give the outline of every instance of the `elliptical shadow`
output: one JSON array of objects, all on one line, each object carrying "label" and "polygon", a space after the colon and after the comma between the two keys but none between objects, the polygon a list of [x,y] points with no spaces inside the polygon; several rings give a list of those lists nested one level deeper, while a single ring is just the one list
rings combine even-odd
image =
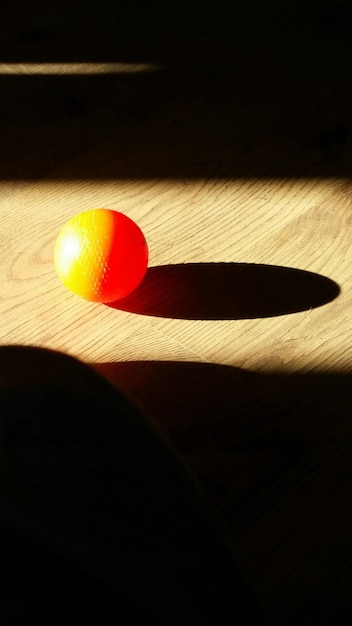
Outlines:
[{"label": "elliptical shadow", "polygon": [[264,318],[300,312],[321,306],[335,299],[340,291],[338,284],[329,278],[312,272],[288,267],[249,263],[233,263],[189,263],[150,267],[141,285],[130,296],[107,305],[117,309],[143,315],[178,319],[201,320],[226,320]]}]

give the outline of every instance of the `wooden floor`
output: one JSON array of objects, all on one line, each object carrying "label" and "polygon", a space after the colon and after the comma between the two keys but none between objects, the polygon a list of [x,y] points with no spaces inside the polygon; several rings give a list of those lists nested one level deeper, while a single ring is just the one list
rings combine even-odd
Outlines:
[{"label": "wooden floor", "polygon": [[[0,30],[0,272],[0,343],[44,346],[66,352],[94,365],[132,397],[192,466],[225,519],[239,564],[275,625],[340,624],[352,610],[352,126],[352,13],[348,2],[288,2],[280,13],[276,1],[220,2],[209,7],[195,0],[174,3],[112,2],[55,2],[47,3],[3,3]],[[109,306],[86,302],[71,294],[59,283],[53,264],[53,244],[62,225],[76,213],[99,206],[124,212],[140,225],[149,244],[150,267],[142,286],[128,298]]]}]

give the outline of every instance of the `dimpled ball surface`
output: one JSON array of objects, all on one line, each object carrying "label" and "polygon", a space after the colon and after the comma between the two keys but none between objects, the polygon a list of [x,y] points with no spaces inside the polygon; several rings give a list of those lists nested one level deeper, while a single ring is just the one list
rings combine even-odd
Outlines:
[{"label": "dimpled ball surface", "polygon": [[63,284],[74,293],[89,301],[107,303],[122,299],[131,293],[142,281],[146,273],[148,261],[148,247],[144,236],[138,225],[127,216],[114,210],[99,208],[82,212],[76,215],[64,225],[55,242],[54,260],[56,271]]}]

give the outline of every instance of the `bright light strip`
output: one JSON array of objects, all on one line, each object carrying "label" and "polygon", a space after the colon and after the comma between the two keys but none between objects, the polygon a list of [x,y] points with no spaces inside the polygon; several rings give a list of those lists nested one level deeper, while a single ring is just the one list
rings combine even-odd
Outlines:
[{"label": "bright light strip", "polygon": [[135,63],[0,63],[0,75],[29,75],[33,74],[48,75],[78,75],[121,74],[131,74],[160,71],[162,69],[159,65]]}]

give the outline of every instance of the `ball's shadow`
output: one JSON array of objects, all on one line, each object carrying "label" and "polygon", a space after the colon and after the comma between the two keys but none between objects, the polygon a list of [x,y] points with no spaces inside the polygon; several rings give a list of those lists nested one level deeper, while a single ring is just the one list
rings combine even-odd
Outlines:
[{"label": "ball's shadow", "polygon": [[324,305],[337,297],[340,291],[339,286],[332,280],[319,274],[292,268],[272,265],[237,263],[187,263],[152,267],[149,268],[143,282],[130,296],[109,305],[114,308],[143,315],[179,319],[202,320],[224,320],[262,318],[298,312]]}]

